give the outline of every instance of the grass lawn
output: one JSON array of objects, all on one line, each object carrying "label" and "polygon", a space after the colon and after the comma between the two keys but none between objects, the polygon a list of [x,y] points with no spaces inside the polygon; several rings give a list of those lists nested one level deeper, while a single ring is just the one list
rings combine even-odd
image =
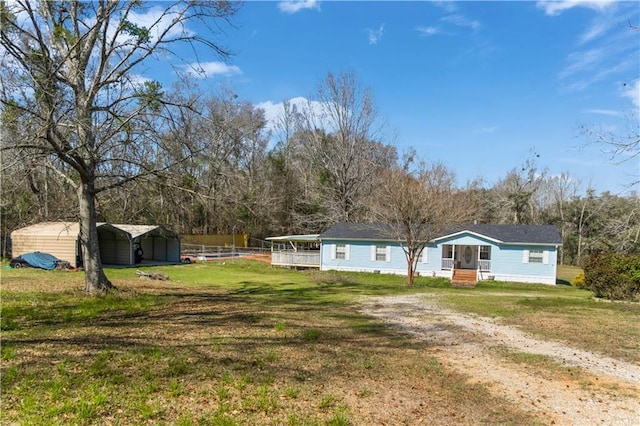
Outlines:
[{"label": "grass lawn", "polygon": [[2,394],[0,417],[1,424],[136,424],[217,425],[272,424],[301,425],[394,424],[538,424],[542,421],[509,402],[492,396],[485,387],[464,376],[447,370],[432,354],[438,349],[400,334],[380,322],[359,314],[354,305],[362,296],[422,292],[438,294],[443,303],[460,310],[501,317],[507,323],[518,324],[533,332],[639,363],[640,343],[639,305],[593,302],[589,293],[566,286],[538,286],[483,282],[476,289],[452,289],[445,280],[418,278],[415,288],[407,288],[403,277],[374,274],[347,274],[289,271],[253,261],[239,260],[144,269],[169,275],[171,281],[149,281],[138,279],[135,269],[108,269],[107,274],[119,290],[101,299],[83,295],[83,274],[27,269],[1,270]]}]

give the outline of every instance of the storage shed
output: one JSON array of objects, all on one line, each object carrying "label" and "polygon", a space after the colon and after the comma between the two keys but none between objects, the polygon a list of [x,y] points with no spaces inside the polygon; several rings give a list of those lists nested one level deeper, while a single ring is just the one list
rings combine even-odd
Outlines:
[{"label": "storage shed", "polygon": [[26,253],[35,252],[41,252],[48,253],[61,260],[68,261],[73,267],[77,267],[78,261],[77,256],[79,252],[78,244],[79,228],[79,224],[75,222],[43,222],[16,230],[11,233],[12,249],[12,256],[16,257]]},{"label": "storage shed", "polygon": [[[143,263],[180,263],[180,240],[177,234],[160,226],[152,225],[115,225],[107,223],[99,223],[97,227],[102,264],[107,265],[135,265],[134,250],[135,243],[140,242],[144,253]],[[27,253],[39,251],[48,253],[61,260],[65,260],[75,267],[81,266],[82,260],[79,238],[79,224],[75,222],[44,222],[25,227],[12,232],[11,237],[14,257]]]}]

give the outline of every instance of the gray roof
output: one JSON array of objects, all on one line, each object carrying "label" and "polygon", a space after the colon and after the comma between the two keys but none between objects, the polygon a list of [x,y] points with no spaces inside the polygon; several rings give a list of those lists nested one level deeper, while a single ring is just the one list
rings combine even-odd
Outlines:
[{"label": "gray roof", "polygon": [[[467,231],[506,244],[526,243],[531,244],[545,244],[562,245],[562,240],[558,231],[554,225],[502,225],[472,224],[449,228],[433,241],[459,234]],[[375,223],[347,223],[343,222],[335,225],[319,236],[320,240],[332,239],[341,240],[362,240],[395,241],[398,234],[394,225]]]},{"label": "gray roof", "polygon": [[518,243],[545,244],[562,245],[562,239],[556,226],[552,225],[501,225],[479,224],[471,224],[473,225],[460,226],[450,229],[437,239],[439,239],[466,231],[481,235],[500,242],[513,244]]},{"label": "gray roof", "polygon": [[397,233],[393,233],[393,229],[389,224],[375,223],[351,223],[344,222],[336,224],[329,229],[319,235],[319,240],[328,239],[363,240],[384,240],[382,241],[396,240]]}]

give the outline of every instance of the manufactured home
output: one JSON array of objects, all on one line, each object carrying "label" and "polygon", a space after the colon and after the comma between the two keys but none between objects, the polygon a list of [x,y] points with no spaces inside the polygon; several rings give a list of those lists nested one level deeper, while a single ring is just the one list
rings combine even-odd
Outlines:
[{"label": "manufactured home", "polygon": [[[449,229],[429,242],[418,259],[417,273],[424,276],[444,277],[454,280],[459,277],[475,282],[479,280],[494,280],[531,283],[556,284],[557,256],[562,240],[556,227],[551,225],[500,225],[473,224]],[[407,274],[406,258],[397,234],[388,225],[355,223],[339,223],[317,236],[320,247],[319,260],[315,266],[322,270],[332,270],[400,274]]]}]

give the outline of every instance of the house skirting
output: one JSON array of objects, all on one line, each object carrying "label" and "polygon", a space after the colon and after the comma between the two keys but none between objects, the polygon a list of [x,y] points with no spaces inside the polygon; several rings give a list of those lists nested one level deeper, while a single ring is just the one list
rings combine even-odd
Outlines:
[{"label": "house skirting", "polygon": [[[482,271],[478,273],[478,281],[489,280],[512,282],[528,283],[554,285],[556,284],[556,277],[529,276],[525,275],[498,274],[488,271]],[[408,271],[390,268],[378,268],[374,269],[370,268],[352,267],[339,266],[328,268],[324,266],[320,269],[324,271],[331,270],[349,272],[353,272],[376,273],[385,274],[406,275]],[[436,271],[424,270],[417,270],[419,276],[432,277],[439,277],[451,279],[453,274],[453,270],[440,270]]]}]

